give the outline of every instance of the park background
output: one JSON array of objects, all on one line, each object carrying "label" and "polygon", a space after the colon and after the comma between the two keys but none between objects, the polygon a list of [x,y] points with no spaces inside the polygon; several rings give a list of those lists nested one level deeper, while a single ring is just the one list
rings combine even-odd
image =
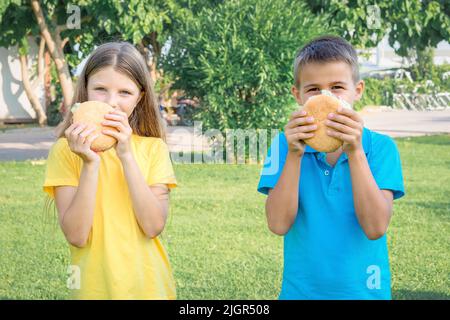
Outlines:
[{"label": "park background", "polygon": [[[177,122],[177,96],[196,101],[185,122],[201,121],[204,129],[281,129],[296,106],[290,94],[292,82],[292,64],[296,50],[313,37],[324,34],[340,35],[357,47],[361,60],[361,72],[366,82],[366,94],[355,106],[362,114],[375,113],[387,122],[395,112],[423,117],[429,114],[442,115],[428,124],[449,123],[450,61],[448,48],[439,59],[436,48],[450,38],[449,5],[444,1],[342,1],[232,0],[228,1],[184,0],[152,1],[131,0],[37,1],[5,0],[0,3],[0,37],[2,102],[0,108],[0,177],[2,184],[0,195],[0,299],[66,299],[67,268],[70,260],[68,247],[54,219],[44,215],[44,195],[41,188],[45,169],[45,156],[18,161],[10,157],[14,152],[9,140],[13,134],[38,136],[40,132],[51,132],[69,106],[78,70],[86,57],[96,46],[107,41],[125,40],[133,43],[145,57],[171,133]],[[262,158],[255,164],[174,164],[180,186],[172,192],[170,217],[162,237],[174,271],[179,299],[276,299],[280,289],[282,273],[282,238],[271,234],[266,225],[264,210],[265,197],[256,192]],[[427,130],[385,130],[395,138],[401,154],[407,196],[394,203],[394,213],[388,233],[393,299],[450,299],[450,136],[448,128],[431,136]],[[377,50],[386,41],[399,59],[384,59]],[[14,62],[19,68],[21,77],[15,78],[5,68]],[[39,144],[31,138],[28,145]]]}]

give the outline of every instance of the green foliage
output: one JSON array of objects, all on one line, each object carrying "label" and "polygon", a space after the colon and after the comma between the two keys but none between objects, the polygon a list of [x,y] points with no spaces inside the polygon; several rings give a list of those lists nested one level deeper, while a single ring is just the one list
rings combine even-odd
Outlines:
[{"label": "green foliage", "polygon": [[[391,30],[389,34],[389,44],[396,49],[396,53],[402,56],[411,56],[410,50],[415,50],[422,51],[430,47],[433,48],[441,41],[450,39],[450,28],[449,5],[448,1],[442,0],[438,1],[407,0],[393,1],[391,8],[386,17],[390,22],[391,26]],[[396,48],[396,42],[398,43],[398,47]]]},{"label": "green foliage", "polygon": [[53,91],[51,95],[51,100],[47,107],[46,111],[47,119],[47,124],[50,126],[56,126],[62,121],[63,117],[62,113],[60,109],[62,105],[63,101],[62,91],[57,75],[57,71],[55,65],[51,63],[50,71],[51,77],[51,91]]},{"label": "green foliage", "polygon": [[392,4],[392,1],[366,0],[348,0],[344,1],[340,0],[307,0],[306,2],[314,14],[319,15],[327,14],[331,17],[326,22],[328,26],[336,28],[339,35],[343,37],[353,45],[359,48],[366,48],[375,47],[385,34],[386,30],[389,26],[389,20],[383,18]]},{"label": "green foliage", "polygon": [[308,5],[315,14],[329,13],[332,17],[329,21],[329,25],[337,28],[340,35],[344,37],[355,46],[361,48],[374,47],[387,33],[389,42],[398,55],[409,58],[414,66],[413,77],[419,77],[423,75],[431,76],[433,72],[432,50],[440,41],[450,39],[450,19],[449,15],[450,9],[449,2],[444,0],[435,1],[425,0],[401,0],[397,1],[387,0],[307,0]]},{"label": "green foliage", "polygon": [[[418,93],[431,94],[439,92],[450,92],[450,77],[443,79],[443,72],[450,72],[450,64],[443,64],[445,65],[435,66],[433,75],[431,78],[425,77],[417,78],[413,83],[407,79],[395,79],[387,77],[383,79],[367,78],[364,79],[365,85],[365,90],[361,100],[355,103],[354,108],[359,110],[366,106],[373,105],[379,106],[384,105],[392,106],[392,102],[393,94],[402,92],[411,93],[415,91]],[[434,83],[431,85],[426,81],[430,80]]]},{"label": "green foliage", "polygon": [[222,130],[226,128],[277,128],[284,124],[289,113],[295,104],[289,90],[293,84],[292,65],[295,53],[299,47],[312,37],[331,31],[323,28],[326,16],[315,18],[300,1],[279,0],[275,1],[265,0],[261,1],[251,0],[249,1],[227,1],[212,9],[207,8],[199,12],[194,19],[186,20],[172,38],[170,53],[164,57],[164,70],[174,75],[175,81],[174,88],[184,90],[189,96],[201,98],[201,105],[195,118],[202,121],[204,128],[214,128]]}]

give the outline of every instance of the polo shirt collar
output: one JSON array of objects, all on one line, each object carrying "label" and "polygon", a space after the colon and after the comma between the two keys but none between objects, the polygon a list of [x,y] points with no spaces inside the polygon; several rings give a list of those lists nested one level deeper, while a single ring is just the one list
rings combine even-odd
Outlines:
[{"label": "polo shirt collar", "polygon": [[[370,152],[371,146],[371,138],[370,131],[366,128],[364,126],[363,130],[363,134],[362,141],[363,149],[366,155]],[[306,153],[322,153],[318,151],[317,151],[309,146],[310,145],[306,145],[305,152]],[[340,158],[343,158],[343,160],[348,159],[347,154],[344,152],[341,156]],[[326,154],[325,152],[324,155]]]}]

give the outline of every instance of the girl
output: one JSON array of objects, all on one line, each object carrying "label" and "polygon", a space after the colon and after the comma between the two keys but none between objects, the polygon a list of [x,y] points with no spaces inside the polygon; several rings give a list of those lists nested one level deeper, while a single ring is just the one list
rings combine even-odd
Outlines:
[{"label": "girl", "polygon": [[78,81],[74,102],[83,102],[88,100],[101,101],[110,104],[115,110],[106,116],[103,124],[117,128],[120,132],[104,130],[104,134],[112,136],[118,141],[115,147],[101,153],[92,152],[90,145],[97,135],[91,134],[94,129],[82,124],[72,124],[72,112],[68,114],[57,130],[57,140],[50,150],[43,189],[55,201],[60,226],[70,245],[74,283],[72,298],[79,299],[175,299],[175,287],[171,269],[166,252],[158,237],[164,228],[169,207],[169,191],[177,184],[166,144],[164,140],[164,130],[147,68],[142,56],[130,43],[105,43],[94,51],[88,59]]}]

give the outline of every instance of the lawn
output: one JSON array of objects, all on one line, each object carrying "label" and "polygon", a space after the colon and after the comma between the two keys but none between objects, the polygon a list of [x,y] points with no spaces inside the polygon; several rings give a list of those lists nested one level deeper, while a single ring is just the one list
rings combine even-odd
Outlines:
[{"label": "lawn", "polygon": [[[168,251],[175,275],[178,299],[276,299],[280,288],[282,272],[282,238],[271,234],[267,229],[264,212],[265,197],[256,192],[260,169],[258,165],[181,165],[174,165],[179,185],[171,195],[171,214],[162,239]],[[395,202],[393,219],[388,231],[388,241],[391,265],[393,293],[393,299],[450,299],[450,135],[395,140],[401,152],[407,196]],[[45,220],[42,210],[44,203],[41,185],[45,168],[42,162],[0,162],[0,177],[3,186],[0,193],[0,299],[64,299],[68,296],[66,268],[69,264],[69,252],[62,234],[56,224]]]}]

